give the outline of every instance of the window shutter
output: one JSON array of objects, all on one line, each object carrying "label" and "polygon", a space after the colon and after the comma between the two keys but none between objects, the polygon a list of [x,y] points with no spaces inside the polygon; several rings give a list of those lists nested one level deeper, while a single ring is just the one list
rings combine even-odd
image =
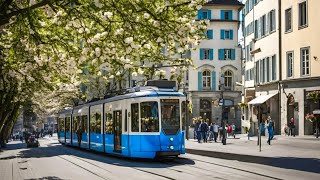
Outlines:
[{"label": "window shutter", "polygon": [[231,59],[234,60],[235,60],[235,49],[231,49]]},{"label": "window shutter", "polygon": [[211,20],[212,19],[211,16],[211,10],[208,10],[208,19]]},{"label": "window shutter", "polygon": [[219,49],[219,53],[218,51],[219,56],[219,60],[224,60],[224,49]]},{"label": "window shutter", "polygon": [[202,14],[201,10],[198,10],[198,12],[197,19],[200,20],[201,20]]},{"label": "window shutter", "polygon": [[209,53],[210,59],[211,60],[213,60],[214,55],[213,57],[214,54],[212,53],[214,53],[212,48],[211,50],[210,48],[210,55]]},{"label": "window shutter", "polygon": [[212,91],[216,91],[216,73],[214,70],[212,73]]},{"label": "window shutter", "polygon": [[221,29],[220,32],[220,39],[225,39],[225,34],[224,36],[225,30]]},{"label": "window shutter", "polygon": [[233,30],[230,30],[230,39],[233,40]]},{"label": "window shutter", "polygon": [[231,9],[229,12],[229,20],[233,20],[233,14]]},{"label": "window shutter", "polygon": [[198,90],[201,91],[202,89],[202,72],[198,72]]},{"label": "window shutter", "polygon": [[200,53],[200,60],[203,60],[203,49],[201,48],[199,49]]},{"label": "window shutter", "polygon": [[208,37],[209,39],[213,39],[213,30],[208,30]]},{"label": "window shutter", "polygon": [[220,16],[221,20],[224,20],[225,18],[225,13],[224,15],[225,11],[223,10],[220,11],[220,14],[221,18]]}]

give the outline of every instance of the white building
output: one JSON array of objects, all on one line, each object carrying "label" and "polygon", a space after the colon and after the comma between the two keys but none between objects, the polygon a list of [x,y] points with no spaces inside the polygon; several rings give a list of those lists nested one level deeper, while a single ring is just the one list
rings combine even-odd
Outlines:
[{"label": "white building", "polygon": [[[241,82],[241,49],[238,45],[238,31],[240,24],[239,13],[243,6],[244,5],[236,0],[230,0],[226,1],[222,0],[213,0],[207,2],[198,13],[197,20],[206,19],[210,19],[210,25],[206,32],[207,40],[203,40],[197,49],[197,50],[191,52],[191,57],[196,68],[189,68],[188,83],[189,99],[191,99],[193,107],[192,117],[196,117],[200,116],[211,121],[215,121],[217,117],[220,123],[222,115],[222,109],[218,102],[223,96],[225,108],[224,109],[224,119],[227,119],[230,123],[234,122],[238,128],[240,125],[240,109],[237,107],[241,100],[241,88],[236,86],[236,82]],[[221,76],[224,76],[224,90],[220,91],[219,81]]]},{"label": "white building", "polygon": [[243,12],[245,16],[245,29],[244,33],[245,39],[246,58],[245,67],[245,81],[244,85],[245,89],[245,93],[244,102],[249,104],[249,106],[244,113],[245,119],[251,122],[251,129],[254,134],[258,126],[258,119],[265,121],[269,115],[275,121],[275,133],[279,135],[281,125],[280,121],[279,92],[279,79],[281,79],[279,72],[280,49],[279,22],[279,0],[273,0],[264,1],[260,0],[246,0]]}]

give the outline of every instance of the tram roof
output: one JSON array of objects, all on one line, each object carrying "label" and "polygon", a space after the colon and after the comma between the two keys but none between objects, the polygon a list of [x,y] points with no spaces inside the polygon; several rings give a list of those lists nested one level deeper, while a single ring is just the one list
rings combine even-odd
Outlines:
[{"label": "tram roof", "polygon": [[151,97],[170,96],[182,97],[186,96],[181,92],[173,90],[175,89],[160,88],[149,86],[145,86],[147,87],[143,87],[133,88],[134,92],[132,91],[129,93],[122,95],[120,95],[105,99],[88,103],[73,107],[73,108],[60,111],[58,114],[72,114],[72,111],[80,109],[84,107],[87,107],[116,101],[133,98],[144,97]]}]

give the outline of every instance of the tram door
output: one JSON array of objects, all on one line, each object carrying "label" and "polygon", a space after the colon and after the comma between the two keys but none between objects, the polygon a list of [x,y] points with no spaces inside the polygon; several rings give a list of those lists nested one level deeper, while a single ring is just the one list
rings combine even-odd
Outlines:
[{"label": "tram door", "polygon": [[121,142],[122,128],[122,111],[115,111],[113,112],[114,122],[113,130],[114,134],[114,151],[119,152],[121,152],[122,148]]}]

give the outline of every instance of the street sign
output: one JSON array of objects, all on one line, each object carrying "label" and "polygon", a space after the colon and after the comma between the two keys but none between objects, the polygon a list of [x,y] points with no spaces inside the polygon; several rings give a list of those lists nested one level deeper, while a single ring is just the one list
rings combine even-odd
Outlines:
[{"label": "street sign", "polygon": [[225,105],[224,104],[224,99],[219,99],[219,106]]}]

